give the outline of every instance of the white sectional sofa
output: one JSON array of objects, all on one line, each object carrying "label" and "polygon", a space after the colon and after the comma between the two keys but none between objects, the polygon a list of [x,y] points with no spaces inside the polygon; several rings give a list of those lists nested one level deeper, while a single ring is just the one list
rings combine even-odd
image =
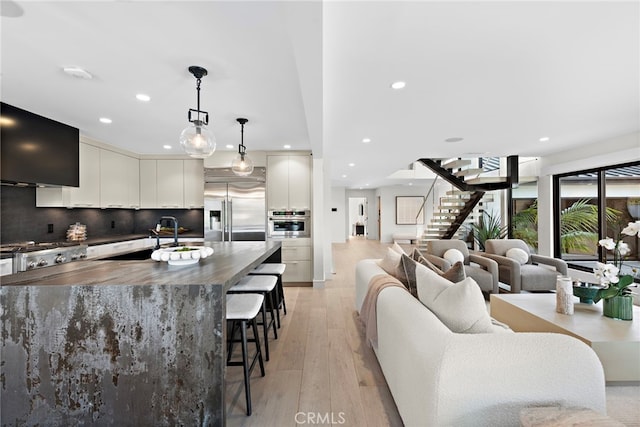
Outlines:
[{"label": "white sectional sofa", "polygon": [[[574,406],[590,408],[602,414],[606,413],[605,385],[602,366],[595,353],[581,341],[564,335],[545,333],[498,333],[464,334],[453,333],[426,307],[409,293],[398,287],[388,287],[381,291],[377,300],[377,345],[374,350],[405,426],[409,427],[428,426],[520,426],[519,414],[522,408],[534,406]],[[359,261],[356,267],[356,309],[360,312],[371,278],[386,272],[371,259]]]}]

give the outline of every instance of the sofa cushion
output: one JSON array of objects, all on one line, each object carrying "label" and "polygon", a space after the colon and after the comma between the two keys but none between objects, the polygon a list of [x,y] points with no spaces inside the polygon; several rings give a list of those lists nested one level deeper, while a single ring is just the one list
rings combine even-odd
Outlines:
[{"label": "sofa cushion", "polygon": [[520,248],[510,248],[505,253],[506,257],[512,259],[516,261],[520,264],[523,265],[527,263],[529,259],[529,254],[524,250]]},{"label": "sofa cushion", "polygon": [[458,333],[489,333],[494,331],[492,325],[481,290],[475,281],[469,277],[461,281],[454,283],[444,278],[426,266],[418,265],[415,272],[416,276],[416,284],[419,300],[428,308],[452,331]]}]

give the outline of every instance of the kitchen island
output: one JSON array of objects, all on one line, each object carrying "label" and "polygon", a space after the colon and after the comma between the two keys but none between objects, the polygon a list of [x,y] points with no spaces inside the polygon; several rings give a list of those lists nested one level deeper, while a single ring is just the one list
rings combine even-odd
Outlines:
[{"label": "kitchen island", "polygon": [[165,262],[145,261],[80,261],[3,277],[0,292],[2,306],[1,373],[1,411],[3,424],[52,425],[108,424],[115,425],[224,425],[225,319],[225,292],[256,266],[265,261],[280,262],[280,241],[265,242],[204,242],[214,249],[214,254],[191,266],[170,266]]}]

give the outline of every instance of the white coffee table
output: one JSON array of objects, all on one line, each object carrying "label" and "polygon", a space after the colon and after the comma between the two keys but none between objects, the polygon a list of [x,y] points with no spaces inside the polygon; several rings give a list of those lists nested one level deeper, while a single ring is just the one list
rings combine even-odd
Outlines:
[{"label": "white coffee table", "polygon": [[[555,312],[556,298],[555,293],[543,294],[523,294],[491,294],[490,305],[491,316],[497,320],[507,324],[516,332],[549,332],[566,334],[581,340],[591,347],[597,354],[604,368],[606,382],[640,382],[640,307],[633,306],[634,320],[630,321],[615,320],[602,315],[602,302],[590,305],[579,303],[575,297],[574,314],[569,316]],[[555,358],[563,355],[554,355]]]}]

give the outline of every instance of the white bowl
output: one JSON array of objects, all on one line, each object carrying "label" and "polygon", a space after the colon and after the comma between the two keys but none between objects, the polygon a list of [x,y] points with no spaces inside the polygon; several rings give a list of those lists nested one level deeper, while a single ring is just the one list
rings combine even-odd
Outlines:
[{"label": "white bowl", "polygon": [[[178,247],[162,248],[154,251],[151,255],[152,260],[157,261],[168,262],[169,265],[189,265],[198,263],[201,258],[205,258],[213,254],[213,249],[209,247],[199,246],[185,246],[183,247]],[[191,249],[186,251],[185,248]]]}]

